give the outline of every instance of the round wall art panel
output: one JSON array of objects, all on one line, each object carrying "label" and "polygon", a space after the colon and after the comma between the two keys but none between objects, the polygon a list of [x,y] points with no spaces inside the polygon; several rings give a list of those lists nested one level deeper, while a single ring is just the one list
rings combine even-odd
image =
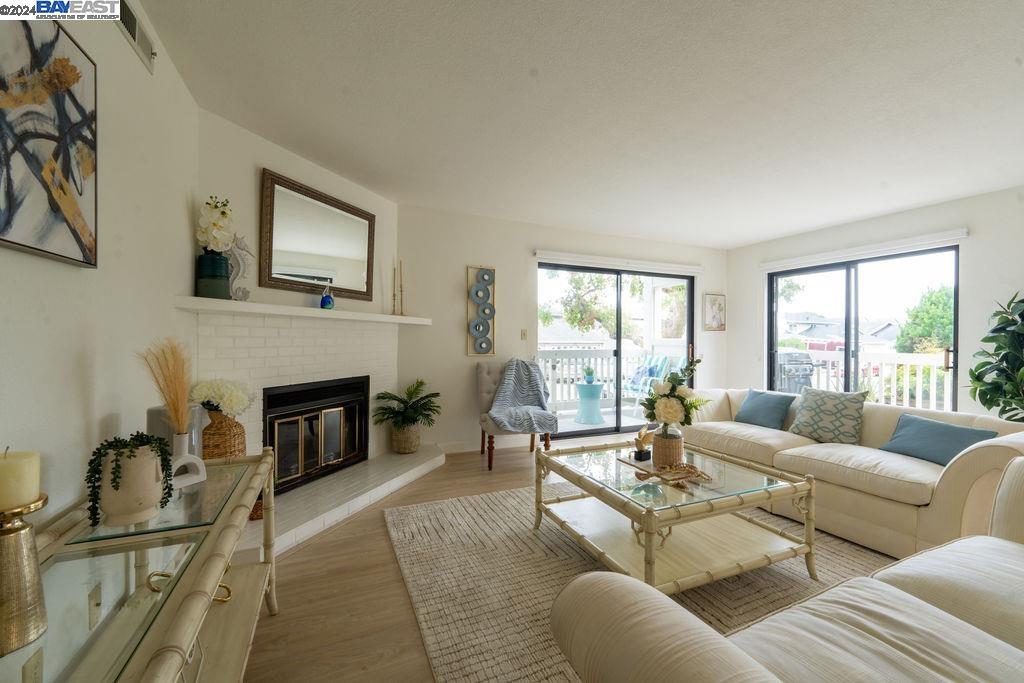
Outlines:
[{"label": "round wall art panel", "polygon": [[489,321],[481,318],[478,318],[470,322],[469,329],[470,334],[474,339],[487,338],[490,334],[491,326]]},{"label": "round wall art panel", "polygon": [[476,284],[471,287],[469,294],[471,300],[478,304],[484,303],[490,301],[490,288],[486,285],[480,284]]},{"label": "round wall art panel", "polygon": [[467,304],[467,354],[472,355],[494,355],[496,326],[495,321],[496,308],[495,299],[495,268],[486,266],[468,266],[467,273],[468,299]]}]

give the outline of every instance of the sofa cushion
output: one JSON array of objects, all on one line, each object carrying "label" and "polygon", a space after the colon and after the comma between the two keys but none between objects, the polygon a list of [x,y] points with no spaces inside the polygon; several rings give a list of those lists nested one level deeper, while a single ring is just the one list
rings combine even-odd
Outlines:
[{"label": "sofa cushion", "polygon": [[773,463],[776,468],[804,475],[810,475],[827,482],[884,498],[913,505],[927,505],[930,501],[934,487],[943,470],[942,466],[920,459],[852,444],[823,443],[788,449],[776,454]]},{"label": "sofa cushion", "polygon": [[730,421],[720,422],[699,422],[683,428],[686,442],[699,448],[749,460],[767,466],[773,466],[773,457],[778,451],[816,443],[812,440],[789,432],[754,425]]},{"label": "sofa cushion", "polygon": [[787,609],[773,614],[730,636],[729,640],[782,680],[793,681],[829,681],[1018,680],[1024,663],[1024,652],[929,604],[884,582],[867,577],[854,579]]},{"label": "sofa cushion", "polygon": [[874,577],[937,607],[1020,649],[1024,649],[1024,545],[1003,539],[987,536],[975,536],[958,540],[907,558],[875,573]]},{"label": "sofa cushion", "polygon": [[750,424],[781,430],[791,403],[797,398],[791,394],[765,392],[751,389],[736,414],[735,421]]},{"label": "sofa cushion", "polygon": [[801,394],[801,400],[797,406],[795,419],[789,431],[820,442],[854,444],[860,442],[863,417],[864,403],[868,392],[848,393],[827,391],[804,387]]},{"label": "sofa cushion", "polygon": [[996,437],[997,433],[992,430],[977,429],[943,422],[910,414],[900,415],[895,432],[889,440],[879,449],[926,460],[945,466],[962,451],[975,443]]}]

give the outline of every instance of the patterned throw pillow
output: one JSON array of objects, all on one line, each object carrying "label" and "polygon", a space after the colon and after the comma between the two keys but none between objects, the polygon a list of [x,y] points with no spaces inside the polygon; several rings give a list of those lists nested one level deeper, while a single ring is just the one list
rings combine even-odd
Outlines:
[{"label": "patterned throw pillow", "polygon": [[801,394],[801,399],[797,406],[795,418],[789,431],[825,443],[857,444],[860,440],[862,425],[864,403],[868,392],[848,393],[832,392],[804,387]]}]

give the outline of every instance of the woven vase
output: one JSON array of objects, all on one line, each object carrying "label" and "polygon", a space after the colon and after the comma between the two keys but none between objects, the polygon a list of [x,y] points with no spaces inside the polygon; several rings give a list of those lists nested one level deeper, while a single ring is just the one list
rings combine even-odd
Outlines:
[{"label": "woven vase", "polygon": [[204,428],[202,434],[202,459],[245,457],[245,431],[243,426],[232,417],[226,415],[220,411],[208,410],[211,423]]},{"label": "woven vase", "polygon": [[666,436],[661,434],[660,430],[654,434],[652,448],[652,465],[657,469],[673,467],[683,464],[684,442],[681,432],[670,429],[670,434]]},{"label": "woven vase", "polygon": [[405,454],[415,453],[419,449],[421,441],[419,425],[414,425],[402,428],[397,428],[392,424],[391,431],[392,448],[396,453]]}]

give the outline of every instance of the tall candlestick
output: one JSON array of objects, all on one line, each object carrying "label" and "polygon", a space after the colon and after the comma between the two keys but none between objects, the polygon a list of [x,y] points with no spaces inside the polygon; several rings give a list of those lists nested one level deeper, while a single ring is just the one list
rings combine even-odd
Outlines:
[{"label": "tall candlestick", "polygon": [[392,307],[391,314],[394,315],[397,313],[397,303],[398,293],[396,283],[396,275],[397,269],[393,263],[392,276]]},{"label": "tall candlestick", "polygon": [[403,262],[400,258],[399,263],[399,287],[400,297],[399,301],[400,309],[400,315],[404,315],[404,275]]},{"label": "tall candlestick", "polygon": [[35,452],[20,452],[5,450],[0,456],[0,511],[23,507],[38,500],[40,496],[40,454]]}]

